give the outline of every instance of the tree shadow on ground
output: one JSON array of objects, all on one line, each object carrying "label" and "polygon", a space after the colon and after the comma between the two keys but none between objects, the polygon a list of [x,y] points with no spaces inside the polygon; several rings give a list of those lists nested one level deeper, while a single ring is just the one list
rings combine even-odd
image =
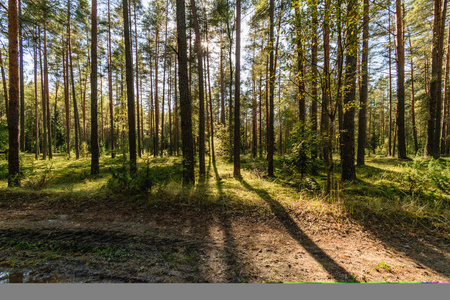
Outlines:
[{"label": "tree shadow on ground", "polygon": [[347,212],[352,212],[347,215],[367,230],[371,232],[388,247],[397,251],[414,260],[420,269],[422,264],[437,272],[446,276],[450,277],[450,259],[448,254],[450,253],[450,241],[447,234],[437,227],[429,217],[420,217],[413,213],[406,210],[391,210],[375,208],[373,206],[365,204],[364,198],[368,197],[367,201],[370,201],[379,196],[382,201],[392,201],[392,205],[397,204],[395,199],[392,195],[400,194],[398,190],[389,193],[390,197],[382,194],[378,196],[368,190],[377,189],[374,185],[359,179],[358,185],[363,185],[352,189],[359,190],[364,197],[355,201],[347,199],[342,202]]},{"label": "tree shadow on ground", "polygon": [[313,241],[300,228],[287,211],[284,206],[272,198],[268,193],[268,192],[262,189],[256,189],[254,188],[244,180],[241,180],[242,185],[250,191],[255,193],[270,206],[271,210],[278,220],[285,228],[290,235],[295,240],[306,250],[307,250],[314,259],[323,266],[326,271],[338,282],[356,282],[353,275],[352,275],[329,256]]}]

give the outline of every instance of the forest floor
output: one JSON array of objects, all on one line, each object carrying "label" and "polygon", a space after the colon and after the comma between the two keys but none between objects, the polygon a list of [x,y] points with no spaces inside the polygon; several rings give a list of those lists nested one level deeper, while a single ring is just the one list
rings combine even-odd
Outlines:
[{"label": "forest floor", "polygon": [[[253,283],[276,282],[450,282],[450,201],[445,189],[445,180],[441,178],[441,189],[433,187],[432,175],[437,172],[443,176],[449,171],[443,158],[438,165],[422,161],[404,162],[396,159],[375,157],[368,160],[367,166],[357,168],[359,179],[355,182],[336,186],[331,197],[325,197],[321,189],[324,178],[319,174],[301,180],[281,159],[277,160],[277,178],[272,180],[264,176],[263,161],[254,161],[245,156],[243,160],[242,181],[232,178],[232,164],[219,160],[216,168],[209,163],[208,175],[192,189],[183,189],[179,184],[180,160],[175,158],[155,158],[139,160],[140,175],[151,179],[152,188],[137,195],[131,190],[131,181],[117,174],[124,168],[119,159],[101,158],[101,175],[93,177],[89,175],[89,159],[69,160],[62,156],[56,156],[53,161],[33,161],[32,156],[24,155],[22,188],[7,189],[5,162],[0,160],[0,282],[249,282]],[[120,182],[128,182],[128,190],[120,190]],[[119,180],[112,182],[113,172]]]}]

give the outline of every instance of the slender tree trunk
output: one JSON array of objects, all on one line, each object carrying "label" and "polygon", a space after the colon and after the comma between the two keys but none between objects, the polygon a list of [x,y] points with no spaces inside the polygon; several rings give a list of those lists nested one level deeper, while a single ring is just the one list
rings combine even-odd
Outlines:
[{"label": "slender tree trunk", "polygon": [[327,169],[327,180],[326,191],[328,195],[332,187],[332,172],[333,168],[332,147],[332,142],[333,134],[331,130],[332,123],[330,118],[333,114],[331,110],[331,104],[330,89],[331,85],[330,64],[330,45],[329,41],[330,37],[329,29],[330,15],[330,0],[326,0],[324,12],[325,13],[323,26],[324,42],[324,81],[322,101],[321,130],[324,141],[322,147],[324,164]]},{"label": "slender tree trunk", "polygon": [[162,100],[161,121],[161,150],[160,155],[163,156],[163,151],[165,150],[164,131],[165,128],[164,123],[165,111],[164,107],[165,103],[165,98],[166,90],[165,92],[166,78],[167,56],[167,50],[168,28],[168,17],[169,1],[167,0],[166,3],[166,17],[165,26],[164,47],[164,56],[163,77],[163,81]]},{"label": "slender tree trunk", "polygon": [[[256,95],[257,97],[256,86],[256,79],[255,52],[255,48],[257,47],[253,47],[252,58],[253,63],[252,70],[252,88],[253,92],[252,99],[252,158],[255,159],[257,155],[257,145],[258,141],[257,126],[257,102]],[[255,43],[255,37],[252,42]]]},{"label": "slender tree trunk", "polygon": [[43,128],[42,143],[42,147],[43,159],[45,160],[47,157],[48,152],[47,139],[47,112],[46,105],[47,103],[46,98],[47,98],[46,94],[45,75],[43,69],[43,63],[41,47],[41,38],[40,29],[39,31],[39,53],[40,59],[41,88],[42,100],[41,98],[42,104],[42,116]]},{"label": "slender tree trunk", "polygon": [[396,14],[397,18],[396,22],[397,34],[397,107],[398,147],[398,158],[403,159],[407,159],[406,148],[405,125],[404,121],[405,107],[405,98],[404,75],[405,74],[404,67],[405,63],[404,52],[404,41],[403,18],[402,13],[401,0],[396,0]]},{"label": "slender tree trunk", "polygon": [[64,42],[63,49],[63,64],[64,94],[65,116],[65,124],[66,146],[66,151],[69,158],[70,158],[70,120],[69,95],[69,91],[68,58],[68,48],[67,50],[66,45]]},{"label": "slender tree trunk", "polygon": [[205,25],[206,25],[205,30],[207,49],[206,49],[207,71],[208,86],[209,102],[210,117],[211,145],[211,152],[213,164],[215,164],[216,161],[215,156],[214,135],[214,119],[213,114],[212,97],[210,73],[210,66],[209,49],[208,28],[208,23],[206,20]]},{"label": "slender tree trunk", "polygon": [[18,5],[17,0],[8,0],[8,29],[9,51],[9,95],[8,118],[9,143],[8,162],[8,187],[20,186],[20,181],[19,174],[20,170],[19,125],[19,108],[20,104],[19,100],[19,62],[18,27],[19,23],[18,12]]},{"label": "slender tree trunk", "polygon": [[172,90],[172,60],[170,60],[169,65],[169,80],[168,85],[169,83],[168,100],[168,107],[169,127],[169,156],[172,156],[173,145],[172,136],[172,113],[171,108],[172,110],[171,100],[172,94],[171,96]]},{"label": "slender tree trunk", "polygon": [[240,103],[240,73],[241,69],[240,62],[240,52],[241,48],[240,43],[241,17],[241,0],[236,0],[236,40],[235,63],[235,100],[234,137],[234,177],[241,177],[240,170],[240,156],[241,136]]},{"label": "slender tree trunk", "polygon": [[20,62],[20,100],[20,147],[21,151],[25,151],[25,117],[24,82],[24,75],[23,52],[23,45],[22,22],[21,20],[22,16],[22,9],[21,0],[18,1],[19,11],[19,52],[20,58],[19,56]]},{"label": "slender tree trunk", "polygon": [[220,95],[221,111],[220,118],[221,122],[225,127],[225,89],[224,78],[224,74],[223,57],[224,59],[223,50],[223,44],[222,35],[221,33],[220,48]]},{"label": "slender tree trunk", "polygon": [[[330,61],[329,28],[329,16],[330,4],[329,0],[326,0],[325,3],[323,32],[324,48],[324,67],[323,72],[324,76],[323,83],[322,108],[321,119],[321,133],[323,140],[322,144],[323,160],[325,167],[329,168],[330,161],[330,157],[328,145],[328,140],[333,137],[329,130],[330,124],[330,94]],[[329,193],[331,189],[331,181],[329,184],[327,180],[327,193]]]},{"label": "slender tree trunk", "polygon": [[183,185],[192,185],[195,183],[194,170],[194,151],[192,131],[191,108],[190,93],[188,84],[189,80],[187,66],[188,62],[187,51],[186,24],[185,15],[185,0],[176,0],[177,31],[178,45],[178,56],[179,68],[178,73],[180,96],[181,126],[183,160]]},{"label": "slender tree trunk", "polygon": [[174,87],[174,147],[176,156],[179,156],[179,117],[178,98],[178,90],[177,85],[178,87],[176,80],[178,75],[177,68],[178,64],[176,60],[175,65],[175,73],[174,80],[175,78]]},{"label": "slender tree trunk", "polygon": [[[318,86],[317,82],[318,74],[317,68],[318,58],[318,46],[317,31],[318,19],[317,15],[318,13],[317,4],[318,6],[317,0],[313,0],[312,3],[312,31],[311,54],[311,95],[312,99],[310,112],[311,124],[311,129],[314,135],[317,131],[317,126],[318,94]],[[318,157],[317,156],[317,150],[314,145],[310,155],[314,158]]]},{"label": "slender tree trunk", "polygon": [[135,50],[136,78],[136,99],[137,121],[137,128],[138,150],[138,156],[142,158],[141,147],[141,132],[140,111],[140,103],[139,82],[139,55],[137,35],[138,35],[137,28],[137,18],[136,1],[134,1],[134,11],[135,15],[134,15],[135,43]]},{"label": "slender tree trunk", "polygon": [[355,100],[356,92],[357,60],[358,37],[357,20],[358,3],[357,0],[349,0],[347,3],[347,45],[344,99],[343,107],[344,111],[343,119],[342,160],[341,164],[342,168],[341,177],[342,181],[350,181],[356,179],[355,164],[355,149],[354,122],[355,109],[351,102]]},{"label": "slender tree trunk", "polygon": [[363,30],[363,39],[362,56],[361,63],[362,75],[362,79],[360,93],[360,108],[359,112],[358,133],[358,144],[357,161],[357,165],[361,166],[365,164],[365,150],[367,138],[367,122],[366,118],[367,112],[368,90],[369,82],[369,71],[368,67],[369,59],[369,0],[364,0],[364,7]]},{"label": "slender tree trunk", "polygon": [[135,112],[134,95],[133,72],[132,53],[130,37],[130,32],[129,28],[130,24],[129,19],[128,0],[123,0],[123,9],[124,27],[125,47],[126,69],[127,97],[128,117],[129,141],[130,163],[130,173],[136,173],[137,169],[136,160],[136,119]]},{"label": "slender tree trunk", "polygon": [[412,50],[411,38],[409,35],[410,53],[410,59],[411,79],[411,113],[412,127],[413,133],[414,145],[415,155],[418,151],[418,144],[417,131],[415,117],[415,96],[414,75],[414,68]]},{"label": "slender tree trunk", "polygon": [[449,90],[449,78],[450,56],[450,21],[449,23],[449,27],[447,40],[446,61],[445,67],[444,92],[444,108],[442,120],[442,124],[441,145],[441,154],[447,154],[448,145],[449,143],[447,133],[448,129],[450,99]]},{"label": "slender tree trunk", "polygon": [[268,146],[267,148],[268,152],[268,176],[273,178],[274,174],[274,163],[273,159],[274,153],[274,87],[275,79],[274,56],[274,0],[270,0],[269,13],[270,26],[269,29],[270,49],[271,47],[270,56],[270,61],[269,65],[270,71],[269,86],[269,107]]},{"label": "slender tree trunk", "polygon": [[159,48],[159,32],[156,28],[156,40],[155,61],[155,82],[154,87],[155,91],[154,104],[155,109],[154,128],[155,128],[154,133],[154,154],[155,158],[158,154],[159,138],[159,109],[158,88],[158,70]]},{"label": "slender tree trunk", "polygon": [[107,48],[108,54],[107,52],[108,58],[108,94],[109,98],[110,116],[110,135],[111,153],[111,157],[115,159],[115,151],[114,128],[114,111],[113,94],[112,71],[112,60],[111,37],[111,31],[110,8],[110,0],[108,0],[108,43]]},{"label": "slender tree trunk", "polygon": [[[72,88],[72,96],[74,108],[74,119],[75,139],[75,143],[76,159],[79,159],[80,155],[79,146],[79,122],[78,109],[76,99],[75,85],[73,69],[72,49],[71,36],[71,24],[70,1],[68,1],[68,29],[67,27],[68,35],[68,42],[69,52],[68,52],[70,67],[71,80]],[[44,140],[45,142],[45,137]]]},{"label": "slender tree trunk", "polygon": [[97,0],[92,0],[91,23],[91,49],[92,53],[91,68],[91,154],[92,152],[91,161],[91,175],[95,175],[99,174],[99,156],[98,125],[98,99],[97,66]]},{"label": "slender tree trunk", "polygon": [[38,102],[38,98],[37,77],[37,54],[36,43],[33,43],[34,68],[34,87],[35,107],[35,139],[36,137],[35,144],[35,159],[38,160],[39,158],[39,148],[40,150],[39,141],[39,117]]},{"label": "slender tree trunk", "polygon": [[263,95],[262,90],[262,78],[260,78],[259,81],[259,156],[262,157],[263,144],[262,143],[262,100],[263,102],[262,95]]},{"label": "slender tree trunk", "polygon": [[[392,57],[391,48],[391,20],[390,9],[388,12],[388,37],[389,49],[388,53],[389,57],[389,139],[388,154],[390,157],[393,156],[392,147],[392,120],[393,122],[392,115],[392,105],[393,107],[392,98],[392,60],[391,55]],[[389,2],[389,8],[390,6],[390,0]]]},{"label": "slender tree trunk", "polygon": [[48,64],[47,41],[47,28],[46,13],[44,13],[44,82],[45,96],[46,106],[45,104],[46,112],[46,116],[45,120],[47,124],[48,140],[47,148],[48,152],[49,159],[52,159],[52,146],[51,123],[50,106],[49,95],[49,89],[48,68]]},{"label": "slender tree trunk", "polygon": [[202,50],[200,32],[198,21],[196,8],[195,4],[195,0],[190,0],[193,18],[195,35],[196,43],[196,49],[198,64],[198,70],[199,90],[198,88],[199,96],[199,173],[202,177],[206,172],[205,167],[205,125],[204,90],[203,73]]}]

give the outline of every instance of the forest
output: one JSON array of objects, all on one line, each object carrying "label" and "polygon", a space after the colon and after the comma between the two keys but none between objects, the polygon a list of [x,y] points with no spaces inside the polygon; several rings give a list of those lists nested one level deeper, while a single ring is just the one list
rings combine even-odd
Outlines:
[{"label": "forest", "polygon": [[73,0],[0,0],[0,283],[89,283],[267,283],[332,282],[361,283],[450,282],[450,21],[445,0]]}]

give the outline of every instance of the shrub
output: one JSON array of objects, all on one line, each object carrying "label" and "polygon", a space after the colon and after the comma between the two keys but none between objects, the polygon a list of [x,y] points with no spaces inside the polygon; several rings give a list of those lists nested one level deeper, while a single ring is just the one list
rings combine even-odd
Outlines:
[{"label": "shrub", "polygon": [[133,195],[142,194],[150,191],[152,187],[153,183],[150,172],[150,168],[148,164],[146,168],[142,170],[138,170],[135,174],[130,174],[129,167],[129,163],[124,163],[116,172],[113,168],[109,168],[113,176],[107,182],[106,188],[112,192],[122,194],[129,194]]}]

